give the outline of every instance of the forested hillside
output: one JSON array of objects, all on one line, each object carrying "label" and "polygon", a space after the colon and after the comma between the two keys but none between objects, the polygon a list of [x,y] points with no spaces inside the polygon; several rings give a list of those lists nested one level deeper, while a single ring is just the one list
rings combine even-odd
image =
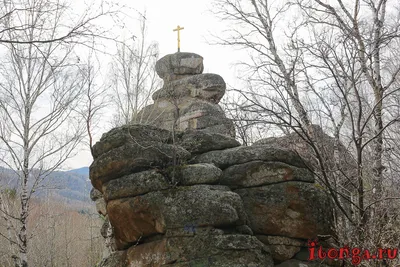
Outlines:
[{"label": "forested hillside", "polygon": [[[67,171],[56,171],[51,173],[43,182],[41,188],[38,188],[34,194],[34,196],[40,199],[46,198],[47,195],[51,195],[52,198],[58,201],[67,203],[78,202],[87,203],[85,204],[91,205],[89,196],[91,185],[89,178],[88,167],[84,167],[79,169]],[[0,188],[13,190],[18,188],[18,175],[10,169],[0,167]],[[31,188],[32,184],[30,184]]]}]

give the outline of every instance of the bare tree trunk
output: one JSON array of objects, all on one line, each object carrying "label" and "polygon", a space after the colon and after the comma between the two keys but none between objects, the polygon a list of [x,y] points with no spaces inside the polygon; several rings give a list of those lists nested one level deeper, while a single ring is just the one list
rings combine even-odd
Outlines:
[{"label": "bare tree trunk", "polygon": [[[399,15],[398,9],[386,6],[395,3],[386,0],[368,1],[327,1],[315,0],[273,1],[251,0],[247,2],[240,1],[216,0],[214,11],[223,20],[232,22],[224,35],[215,35],[217,44],[246,48],[250,58],[241,62],[248,74],[243,78],[249,87],[236,90],[244,99],[237,108],[249,113],[248,125],[269,125],[274,133],[280,132],[300,137],[301,143],[306,145],[310,152],[318,182],[326,188],[336,205],[337,215],[349,226],[341,235],[343,244],[355,244],[366,247],[385,246],[392,240],[389,222],[398,216],[386,206],[390,199],[399,199],[393,189],[388,187],[387,173],[395,173],[398,167],[388,170],[388,165],[399,166],[399,157],[389,162],[387,157],[398,137],[390,139],[391,148],[385,136],[400,122],[398,79],[400,75],[398,45],[400,41],[400,22],[393,18]],[[326,138],[320,138],[318,129],[324,129]],[[296,148],[300,153],[303,148],[297,149],[298,144],[293,144],[290,148]],[[329,148],[333,142],[333,156]],[[343,230],[338,224],[338,232]],[[334,138],[328,136],[332,133]]]},{"label": "bare tree trunk", "polygon": [[0,8],[0,22],[2,35],[0,41],[7,50],[6,59],[0,67],[0,75],[2,82],[0,86],[0,114],[2,118],[0,122],[0,149],[7,152],[5,158],[0,158],[1,163],[14,171],[18,175],[19,181],[18,195],[20,205],[18,215],[2,213],[16,221],[19,225],[15,228],[17,239],[11,243],[18,249],[18,255],[12,256],[16,266],[27,267],[29,262],[28,253],[31,248],[29,241],[31,235],[28,231],[28,223],[30,216],[30,205],[32,194],[42,186],[45,179],[71,156],[75,148],[82,140],[84,135],[82,121],[73,119],[74,109],[78,104],[78,99],[82,93],[80,76],[78,70],[72,61],[72,53],[74,46],[81,42],[80,38],[97,35],[98,27],[91,23],[109,12],[91,15],[88,8],[77,21],[67,20],[62,16],[66,15],[69,7],[64,3],[50,0],[36,1],[24,1],[5,1]]}]

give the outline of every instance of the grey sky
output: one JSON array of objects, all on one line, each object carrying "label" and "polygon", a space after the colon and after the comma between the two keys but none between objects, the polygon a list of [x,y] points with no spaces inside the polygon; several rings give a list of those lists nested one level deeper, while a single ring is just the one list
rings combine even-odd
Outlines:
[{"label": "grey sky", "polygon": [[[192,1],[194,0],[173,0],[169,1],[153,0],[124,0],[119,2],[139,11],[146,10],[146,14],[148,26],[148,40],[159,42],[160,57],[177,52],[177,33],[172,31],[179,25],[185,29],[181,31],[181,52],[194,52],[204,57],[204,72],[215,73],[221,75],[229,85],[235,84],[235,68],[233,64],[246,54],[242,51],[236,51],[228,47],[224,47],[208,44],[206,40],[212,40],[211,32],[220,35],[226,25],[213,15],[210,11],[212,8],[212,0]],[[90,165],[92,161],[90,154],[86,147],[81,147],[83,148],[77,151],[77,155],[66,162],[65,169],[77,168]],[[133,23],[131,31],[138,30],[138,22],[135,26],[135,20],[126,24]],[[96,140],[102,135],[98,134]]]}]

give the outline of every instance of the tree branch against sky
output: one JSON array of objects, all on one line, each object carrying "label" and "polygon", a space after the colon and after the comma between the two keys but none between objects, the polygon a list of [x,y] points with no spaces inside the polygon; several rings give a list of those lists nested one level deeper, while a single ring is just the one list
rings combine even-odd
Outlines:
[{"label": "tree branch against sky", "polygon": [[86,9],[83,14],[74,14],[66,2],[49,0],[27,1],[4,1],[1,7],[3,14],[0,20],[0,41],[5,49],[0,71],[0,114],[2,118],[0,122],[0,147],[2,155],[0,163],[14,171],[19,180],[18,195],[20,203],[20,212],[13,218],[17,221],[16,238],[1,236],[16,246],[17,253],[12,256],[16,266],[28,266],[29,233],[27,231],[27,224],[30,211],[30,201],[34,192],[42,187],[46,177],[61,166],[65,161],[75,153],[75,149],[85,136],[85,123],[75,112],[83,93],[85,80],[81,75],[74,50],[78,44],[85,45],[86,38],[104,37],[105,30],[93,23],[101,17],[112,14],[101,6],[99,13],[93,13]]},{"label": "tree branch against sky", "polygon": [[[370,246],[384,245],[384,238],[376,233],[384,232],[386,240],[390,239],[391,231],[382,218],[388,218],[390,211],[384,201],[395,196],[389,185],[389,166],[398,166],[399,162],[394,156],[390,162],[386,147],[393,147],[394,134],[393,130],[398,128],[400,115],[398,111],[399,99],[400,59],[397,47],[400,36],[399,7],[397,1],[346,1],[342,0],[322,1],[259,1],[215,0],[214,13],[225,21],[231,22],[224,34],[216,37],[217,44],[245,49],[249,56],[239,65],[243,67],[242,77],[248,87],[235,90],[244,98],[240,109],[251,113],[252,123],[274,126],[273,132],[292,132],[298,136],[309,146],[318,165],[317,177],[330,193],[345,222],[349,223],[358,230],[356,239],[352,239],[351,230],[342,236],[362,243],[368,234],[373,235]],[[328,144],[317,136],[319,126],[332,136],[333,149],[338,156],[333,163],[327,150]],[[343,156],[344,148],[351,154],[351,159]],[[352,210],[346,209],[349,204]],[[391,138],[384,138],[390,134]]]},{"label": "tree branch against sky", "polygon": [[[29,44],[43,44],[62,41],[71,43],[78,42],[84,37],[96,37],[108,39],[112,37],[105,35],[107,30],[101,28],[97,22],[101,19],[108,16],[117,19],[118,15],[118,11],[111,2],[101,1],[86,7],[79,2],[73,3],[69,1],[55,1],[51,2],[46,0],[30,1],[21,0],[13,1],[4,0],[0,8],[0,20],[3,22],[0,29],[0,43]],[[42,36],[35,36],[28,38],[23,34],[32,26],[29,21],[24,20],[26,12],[36,13],[49,16],[53,19],[57,18],[57,27],[57,31],[53,34],[45,34]],[[42,33],[50,33],[52,28],[46,28],[44,23],[41,19],[37,21],[36,29],[41,29]],[[72,13],[73,5],[82,9],[83,7],[83,12],[79,13]],[[38,6],[44,6],[45,8],[38,8]]]},{"label": "tree branch against sky", "polygon": [[133,122],[137,123],[141,122],[141,118],[137,117],[138,112],[150,102],[152,93],[161,86],[161,80],[157,75],[155,71],[155,65],[159,56],[158,44],[154,42],[148,42],[148,32],[146,17],[146,12],[139,14],[139,34],[117,44],[117,53],[113,60],[111,69],[112,81],[112,86],[114,93],[112,98],[116,112],[114,113],[113,124],[118,125],[128,124]]}]

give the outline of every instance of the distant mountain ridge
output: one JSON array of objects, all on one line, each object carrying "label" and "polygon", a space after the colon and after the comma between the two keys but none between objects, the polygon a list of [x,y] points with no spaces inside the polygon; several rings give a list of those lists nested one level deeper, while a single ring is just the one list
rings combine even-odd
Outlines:
[{"label": "distant mountain ridge", "polygon": [[[40,198],[45,196],[49,193],[51,193],[53,197],[61,201],[71,202],[76,201],[90,202],[89,194],[92,187],[89,178],[89,167],[84,167],[67,171],[56,171],[50,174],[45,180],[43,185],[48,189],[44,190],[38,190],[35,195]],[[18,182],[17,175],[10,169],[0,167],[0,188],[17,188]]]},{"label": "distant mountain ridge", "polygon": [[76,173],[77,174],[84,175],[88,177],[89,177],[89,167],[82,167],[80,168],[67,171],[68,172]]}]

